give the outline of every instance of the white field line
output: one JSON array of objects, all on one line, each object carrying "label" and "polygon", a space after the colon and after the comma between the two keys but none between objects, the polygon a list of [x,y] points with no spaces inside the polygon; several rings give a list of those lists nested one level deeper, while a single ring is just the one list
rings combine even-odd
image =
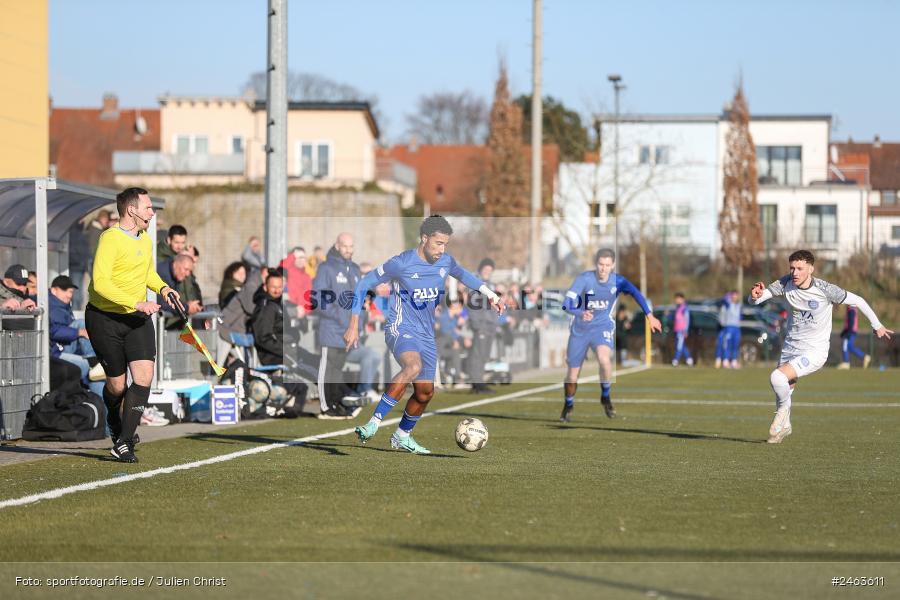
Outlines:
[{"label": "white field line", "polygon": [[[353,434],[355,428],[347,428],[336,431],[299,438],[291,441],[273,443],[188,463],[154,469],[114,478],[89,482],[55,489],[17,498],[0,501],[0,510],[10,507],[26,505],[45,500],[54,499],[74,493],[93,490],[143,479],[147,479],[160,475],[184,471],[288,447],[301,445],[319,440]],[[422,418],[465,410],[476,406],[480,406],[562,388],[563,383],[556,383],[481,400],[465,403],[451,407],[425,413]],[[616,372],[619,375],[625,375],[645,370],[644,365]],[[399,423],[398,417],[381,422],[383,426]],[[587,383],[598,379],[598,375],[580,379],[579,383]]]},{"label": "white field line", "polygon": [[[670,405],[693,405],[726,406],[771,407],[775,401],[760,401],[696,400],[663,399],[643,398],[639,399],[615,398],[616,405],[623,404]],[[850,409],[861,408],[900,408],[900,403],[893,402],[889,403],[844,403],[822,402],[808,403],[793,401],[792,406],[806,408],[846,408]],[[560,398],[541,396],[517,399],[516,402],[558,402]],[[576,403],[600,403],[599,399],[576,399]]]}]

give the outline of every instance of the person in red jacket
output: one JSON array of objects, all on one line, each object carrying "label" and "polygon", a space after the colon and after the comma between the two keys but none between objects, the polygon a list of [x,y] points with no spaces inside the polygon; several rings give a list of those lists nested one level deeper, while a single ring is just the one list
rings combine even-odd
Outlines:
[{"label": "person in red jacket", "polygon": [[310,292],[312,285],[312,280],[306,270],[307,258],[305,250],[298,246],[293,248],[290,254],[281,261],[280,266],[286,277],[286,288],[287,298],[296,308],[298,318],[304,317],[310,309]]}]

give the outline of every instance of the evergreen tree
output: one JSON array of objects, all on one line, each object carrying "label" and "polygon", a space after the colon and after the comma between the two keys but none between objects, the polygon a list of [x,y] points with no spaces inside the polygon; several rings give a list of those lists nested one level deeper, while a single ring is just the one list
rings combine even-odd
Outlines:
[{"label": "evergreen tree", "polygon": [[485,206],[484,239],[487,244],[487,251],[501,267],[523,267],[527,262],[529,231],[529,222],[527,218],[530,212],[529,185],[529,176],[522,143],[522,111],[512,100],[509,90],[507,73],[505,64],[501,63],[499,76],[496,84],[494,101],[491,109],[488,145],[490,159],[485,188]]}]

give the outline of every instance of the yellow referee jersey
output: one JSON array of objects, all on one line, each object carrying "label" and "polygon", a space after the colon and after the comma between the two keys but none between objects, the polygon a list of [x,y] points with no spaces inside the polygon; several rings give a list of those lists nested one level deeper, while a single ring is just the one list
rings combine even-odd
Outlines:
[{"label": "yellow referee jersey", "polygon": [[159,294],[166,285],[154,268],[154,249],[149,235],[144,232],[136,239],[117,226],[113,226],[101,234],[93,263],[92,279],[89,288],[89,302],[96,308],[106,312],[126,314],[136,312],[135,304],[146,301],[147,288]]}]

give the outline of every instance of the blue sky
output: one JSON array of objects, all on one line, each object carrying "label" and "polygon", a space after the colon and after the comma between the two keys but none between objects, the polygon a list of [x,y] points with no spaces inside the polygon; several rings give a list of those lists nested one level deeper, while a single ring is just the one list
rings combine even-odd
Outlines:
[{"label": "blue sky", "polygon": [[[900,3],[888,0],[832,1],[651,0],[639,2],[572,0],[543,0],[543,90],[584,115],[610,109],[613,95],[606,74],[620,72],[627,87],[622,100],[623,111],[653,113],[716,113],[731,96],[741,72],[752,111],[759,114],[831,114],[836,117],[833,139],[869,140],[878,133],[883,140],[900,141],[900,78],[896,77],[900,55],[897,33]],[[490,100],[501,54],[507,60],[514,94],[531,91],[531,0],[334,0],[316,2],[289,0],[289,68],[320,74],[378,96],[387,141],[405,141],[405,115],[413,111],[418,96],[437,91],[470,90]],[[98,106],[103,92],[117,93],[122,106],[154,107],[162,93],[236,95],[250,73],[264,68],[266,47],[266,0],[50,0],[50,88],[55,106],[79,107]]]}]

